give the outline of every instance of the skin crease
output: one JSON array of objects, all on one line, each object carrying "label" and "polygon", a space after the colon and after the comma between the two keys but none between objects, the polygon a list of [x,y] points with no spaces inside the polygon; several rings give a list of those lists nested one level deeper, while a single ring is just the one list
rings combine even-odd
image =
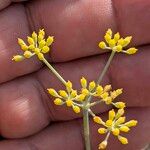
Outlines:
[{"label": "skin crease", "polygon": [[[133,41],[130,46],[137,46],[139,50],[138,54],[131,56],[126,56],[122,54],[118,54],[113,61],[111,66],[102,84],[112,84],[114,88],[124,88],[124,93],[119,99],[126,101],[129,108],[128,115],[130,119],[134,118],[139,121],[139,125],[135,128],[127,136],[129,139],[129,145],[123,146],[114,138],[110,138],[110,144],[108,148],[112,150],[117,149],[129,150],[140,149],[150,141],[150,130],[149,119],[150,111],[149,94],[150,86],[148,82],[150,74],[150,63],[149,59],[150,53],[149,49],[150,35],[148,33],[150,25],[149,19],[150,15],[149,10],[150,2],[146,0],[121,0],[123,1],[115,0],[112,1],[108,0],[82,0],[56,0],[52,1],[46,0],[37,0],[17,3],[15,4],[4,0],[0,2],[0,9],[2,9],[0,13],[0,53],[0,66],[1,70],[0,79],[0,135],[4,138],[0,143],[0,149],[7,150],[25,150],[37,149],[44,150],[57,150],[61,148],[68,150],[73,149],[84,150],[82,135],[81,115],[77,115],[65,107],[54,106],[53,99],[46,94],[46,88],[51,87],[58,89],[64,88],[60,82],[35,58],[18,63],[11,61],[12,56],[21,52],[17,43],[17,37],[24,38],[34,30],[44,27],[48,35],[54,35],[55,39],[49,59],[66,80],[71,80],[74,84],[74,88],[79,88],[79,80],[81,76],[85,76],[89,80],[96,80],[100,71],[103,67],[109,55],[110,54],[98,49],[97,44],[102,39],[105,32],[108,27],[112,28],[114,32],[118,31],[124,36],[129,35],[133,35]],[[98,144],[104,137],[99,136],[97,132],[98,125],[92,124],[92,149],[96,150]],[[105,118],[107,112],[110,108],[104,105],[94,107],[94,111]]]}]

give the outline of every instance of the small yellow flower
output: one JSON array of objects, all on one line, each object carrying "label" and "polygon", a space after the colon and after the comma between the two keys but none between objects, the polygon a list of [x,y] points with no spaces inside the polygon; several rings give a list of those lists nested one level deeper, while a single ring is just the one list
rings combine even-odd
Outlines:
[{"label": "small yellow flower", "polygon": [[[44,59],[44,55],[42,54],[48,53],[50,50],[49,46],[53,43],[54,39],[52,36],[49,36],[46,40],[45,36],[45,32],[43,28],[42,30],[39,30],[38,34],[34,32],[32,33],[31,37],[29,36],[28,35],[27,40],[28,44],[25,43],[22,39],[18,38],[18,43],[23,51],[25,51],[23,55],[24,55],[24,58],[30,58],[35,55],[37,55],[37,56],[42,62]],[[19,58],[20,57],[16,57],[11,60],[18,61],[22,61],[21,57]],[[18,56],[17,54],[16,56]]]},{"label": "small yellow flower", "polygon": [[66,89],[67,90],[59,90],[59,92],[57,92],[53,89],[52,88],[48,89],[48,93],[53,96],[57,98],[54,100],[54,104],[59,105],[67,104],[66,105],[67,107],[71,107],[75,113],[80,113],[80,107],[79,107],[82,101],[83,101],[85,97],[86,96],[82,94],[78,95],[76,89],[75,91],[72,87],[72,82],[68,81],[68,83],[67,81],[65,85]]},{"label": "small yellow flower", "polygon": [[24,57],[20,55],[17,55],[13,56],[12,60],[17,61],[15,62],[19,62],[25,59],[24,58]]},{"label": "small yellow flower", "polygon": [[99,134],[104,134],[108,133],[107,134],[106,138],[107,137],[104,141],[107,141],[110,134],[111,132],[114,136],[118,137],[119,141],[123,144],[128,144],[128,140],[124,137],[120,136],[121,131],[122,132],[126,132],[126,133],[130,131],[130,127],[135,126],[136,126],[137,122],[136,120],[132,120],[126,123],[124,123],[125,121],[125,117],[123,117],[124,111],[124,109],[119,109],[117,113],[116,114],[113,109],[109,111],[109,113],[108,120],[105,122],[100,118],[96,116],[93,118],[94,122],[95,122],[104,126],[106,128],[99,128],[98,131]]},{"label": "small yellow flower", "polygon": [[99,149],[98,147],[99,150],[104,149],[106,149],[107,145],[107,141],[104,141],[99,144]]},{"label": "small yellow flower", "polygon": [[106,32],[106,33],[104,37],[104,38],[106,42],[102,41],[99,43],[99,47],[102,49],[106,49],[111,50],[115,52],[122,52],[128,54],[135,54],[137,51],[137,49],[133,47],[128,49],[128,50],[125,51],[123,48],[129,45],[131,41],[132,37],[133,36],[128,36],[124,38],[120,37],[120,33],[118,31],[116,34],[115,33],[113,38],[113,34],[111,28],[110,30],[109,28]]}]

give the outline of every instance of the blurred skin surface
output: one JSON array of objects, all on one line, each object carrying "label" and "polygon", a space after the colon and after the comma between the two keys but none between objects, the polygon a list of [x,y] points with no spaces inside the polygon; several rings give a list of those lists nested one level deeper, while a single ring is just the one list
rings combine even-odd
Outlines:
[{"label": "blurred skin surface", "polygon": [[[81,115],[76,115],[69,109],[65,107],[58,107],[53,104],[53,99],[47,93],[46,89],[50,87],[57,89],[64,88],[56,77],[48,71],[48,69],[35,58],[16,63],[11,61],[12,56],[21,52],[20,48],[17,44],[17,37],[24,38],[33,31],[38,31],[39,28],[45,28],[47,35],[55,36],[55,41],[52,47],[48,60],[52,62],[55,67],[66,80],[70,80],[74,83],[74,88],[80,89],[79,80],[83,75],[89,80],[96,80],[100,72],[103,68],[108,58],[109,53],[98,48],[98,42],[102,40],[104,34],[107,28],[112,28],[113,32],[119,31],[122,36],[133,35],[133,40],[130,46],[136,46],[139,50],[137,54],[133,56],[127,56],[122,54],[118,54],[113,61],[111,66],[104,79],[103,84],[112,84],[113,88],[123,88],[124,92],[120,98],[127,103],[127,115],[128,119],[137,119],[139,123],[137,127],[132,130],[129,134],[125,135],[129,140],[129,145],[123,146],[112,135],[109,142],[108,150],[114,150],[118,149],[127,150],[139,150],[150,142],[150,97],[149,93],[150,89],[150,46],[149,48],[150,40],[150,0],[69,0],[31,0],[27,1],[19,0],[0,0],[0,67],[1,71],[0,76],[0,133],[1,137],[0,145],[0,149],[5,150],[56,150],[60,149],[69,150],[83,150],[84,146],[82,134],[82,124]],[[98,144],[105,138],[97,133],[98,126],[91,122],[92,150],[96,150]],[[94,111],[105,119],[107,118],[107,113],[110,108],[104,105],[94,107]]]}]

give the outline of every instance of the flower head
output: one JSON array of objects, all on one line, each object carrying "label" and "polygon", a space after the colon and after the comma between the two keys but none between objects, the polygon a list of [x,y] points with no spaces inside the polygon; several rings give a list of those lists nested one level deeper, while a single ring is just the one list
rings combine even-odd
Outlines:
[{"label": "flower head", "polygon": [[[96,116],[93,118],[94,122],[95,122],[104,126],[104,127],[99,128],[98,131],[99,134],[107,134],[106,139],[101,143],[100,143],[99,147],[103,147],[103,144],[106,143],[110,134],[111,133],[118,138],[119,141],[123,144],[128,144],[128,142],[127,138],[124,137],[119,134],[122,132],[126,133],[130,131],[130,128],[135,126],[137,125],[137,121],[136,120],[132,120],[125,123],[126,117],[122,115],[124,115],[124,109],[119,109],[117,113],[116,113],[113,109],[109,111],[108,119],[105,123],[100,117]],[[101,148],[100,148],[98,149],[103,149]]]},{"label": "flower head", "polygon": [[75,113],[79,113],[80,111],[80,103],[85,97],[84,95],[80,94],[78,96],[76,89],[75,91],[72,87],[72,83],[69,81],[67,81],[65,86],[66,88],[66,90],[60,90],[57,92],[53,89],[52,88],[48,89],[49,94],[53,96],[54,97],[55,97],[54,103],[56,104],[54,105],[61,105],[66,104],[66,106],[71,107],[73,108],[71,109],[73,109]]},{"label": "flower head", "polygon": [[137,51],[138,50],[134,47],[130,48],[126,50],[124,50],[125,47],[129,45],[132,39],[132,36],[128,36],[124,38],[120,37],[120,33],[118,31],[117,33],[113,35],[112,30],[110,29],[108,29],[104,37],[105,41],[105,42],[103,41],[99,43],[99,47],[102,49],[107,49],[111,50],[115,52],[122,52],[130,55],[136,53]]},{"label": "flower head", "polygon": [[13,59],[12,60],[16,61],[16,62],[24,60],[26,58],[30,58],[35,55],[37,55],[40,60],[43,60],[44,58],[44,54],[49,52],[50,50],[50,48],[49,48],[51,44],[52,44],[54,40],[53,36],[48,36],[47,40],[46,38],[45,40],[45,33],[44,29],[40,30],[39,30],[38,34],[35,32],[32,33],[31,38],[29,35],[27,38],[27,42],[28,44],[25,43],[22,39],[18,38],[18,43],[23,51],[23,55],[17,55],[13,56]]}]

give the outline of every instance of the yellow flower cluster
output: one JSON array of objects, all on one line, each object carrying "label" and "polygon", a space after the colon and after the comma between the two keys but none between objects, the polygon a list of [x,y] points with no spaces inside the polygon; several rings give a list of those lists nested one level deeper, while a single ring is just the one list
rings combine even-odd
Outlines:
[{"label": "yellow flower cluster", "polygon": [[80,80],[82,88],[81,93],[86,96],[93,95],[91,96],[97,97],[108,105],[111,104],[115,106],[115,107],[121,109],[119,108],[123,108],[125,107],[125,103],[123,102],[117,102],[115,103],[113,102],[115,98],[116,99],[121,93],[122,95],[122,89],[118,89],[113,91],[110,90],[112,89],[111,85],[107,85],[103,87],[101,85],[97,85],[94,81],[90,82],[88,86],[87,81],[83,76],[81,80]]},{"label": "yellow flower cluster", "polygon": [[[93,118],[94,122],[95,122],[104,126],[104,128],[99,128],[98,131],[99,134],[110,134],[110,132],[115,136],[117,136],[118,140],[123,144],[128,144],[128,142],[127,138],[124,137],[120,135],[120,132],[122,132],[126,133],[130,131],[130,127],[133,127],[137,125],[137,121],[136,120],[132,120],[128,122],[125,123],[125,119],[127,118],[123,117],[124,113],[124,109],[119,109],[117,113],[116,113],[113,109],[109,111],[109,114],[108,119],[105,123],[100,117],[96,116]],[[99,144],[99,149],[105,149],[107,145],[107,140],[109,139],[105,139],[104,141]]]},{"label": "yellow flower cluster", "polygon": [[40,30],[39,30],[38,34],[34,32],[33,31],[31,38],[29,35],[27,38],[28,46],[22,39],[18,38],[18,43],[23,51],[24,51],[23,55],[17,55],[13,56],[13,57],[12,61],[13,60],[17,62],[24,60],[26,58],[30,58],[35,55],[37,55],[40,60],[43,60],[44,59],[44,55],[42,54],[48,53],[50,50],[49,46],[53,43],[54,40],[52,36],[48,36],[47,40],[46,38],[45,40],[45,33],[44,29]]},{"label": "yellow flower cluster", "polygon": [[58,92],[57,92],[53,89],[52,88],[48,89],[49,94],[56,98],[54,101],[55,105],[61,105],[65,104],[69,107],[72,107],[75,113],[80,113],[80,102],[83,101],[84,97],[85,99],[85,95],[81,94],[78,95],[76,89],[75,91],[72,87],[72,83],[69,81],[68,81],[65,86],[66,86],[66,92],[65,90],[61,90]]},{"label": "yellow flower cluster", "polygon": [[104,37],[104,38],[106,42],[103,41],[99,43],[99,47],[102,49],[107,49],[111,50],[115,52],[121,52],[131,55],[129,54],[133,54],[137,52],[137,49],[134,47],[132,47],[126,50],[123,49],[131,42],[132,36],[128,36],[125,38],[121,38],[119,32],[117,32],[117,33],[113,35],[112,30],[110,29],[108,29]]}]

